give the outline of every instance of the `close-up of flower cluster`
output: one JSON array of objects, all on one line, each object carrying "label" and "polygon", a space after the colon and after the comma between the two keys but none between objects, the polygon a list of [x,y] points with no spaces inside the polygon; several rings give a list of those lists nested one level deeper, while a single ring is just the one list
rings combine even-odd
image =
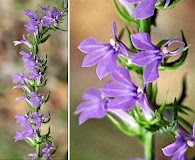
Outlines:
[{"label": "close-up of flower cluster", "polygon": [[[156,26],[157,13],[161,11],[165,11],[175,8],[182,0],[120,0],[117,2],[113,0],[116,11],[125,24],[121,31],[117,31],[117,23],[113,21],[112,26],[113,38],[107,43],[103,43],[92,37],[84,39],[79,45],[78,49],[85,54],[81,67],[91,67],[97,65],[96,70],[97,77],[101,80],[110,75],[111,80],[105,84],[99,89],[95,87],[88,89],[82,96],[83,100],[75,110],[74,114],[79,115],[79,125],[92,118],[100,119],[106,117],[123,133],[129,136],[138,137],[139,141],[143,145],[144,155],[140,159],[149,160],[154,160],[158,158],[155,154],[155,140],[154,136],[158,134],[171,136],[175,138],[175,142],[164,146],[161,150],[165,157],[169,157],[173,160],[188,160],[187,149],[195,146],[195,124],[191,124],[189,121],[182,117],[182,115],[188,115],[194,112],[193,109],[187,106],[183,103],[187,95],[186,86],[186,77],[183,78],[180,97],[174,98],[171,103],[167,101],[167,95],[161,100],[162,104],[157,103],[158,87],[157,81],[161,78],[159,71],[168,71],[173,72],[179,68],[184,66],[188,53],[189,46],[182,30],[180,32],[181,38],[164,39],[160,39],[157,43],[153,42],[151,29]],[[122,37],[127,38],[129,43],[122,42]],[[132,79],[135,75],[139,81]],[[134,29],[129,28],[133,25]]]},{"label": "close-up of flower cluster", "polygon": [[[50,123],[51,118],[49,110],[50,109],[45,106],[50,97],[50,92],[45,93],[44,87],[46,86],[48,79],[46,72],[48,67],[47,53],[45,57],[40,53],[39,49],[39,45],[46,42],[50,36],[50,31],[58,31],[56,30],[67,31],[60,28],[60,24],[63,23],[67,15],[67,6],[65,5],[66,1],[64,1],[64,10],[60,11],[55,7],[51,7],[47,6],[37,5],[37,7],[41,9],[42,13],[41,14],[36,11],[34,12],[29,9],[24,9],[24,14],[30,19],[26,25],[25,23],[26,30],[30,33],[27,35],[23,35],[23,39],[18,41],[13,42],[15,46],[23,43],[28,51],[20,51],[19,53],[22,57],[24,64],[24,68],[22,73],[15,73],[13,76],[13,82],[18,84],[12,88],[19,88],[23,90],[23,95],[15,100],[22,100],[26,101],[27,106],[25,115],[17,114],[15,117],[17,121],[15,122],[21,125],[22,129],[17,132],[14,138],[16,142],[20,140],[24,140],[31,146],[35,148],[34,153],[29,153],[27,159],[50,159],[55,153],[57,149],[57,145],[54,145],[54,139],[50,135],[51,130],[49,126],[47,133],[42,130],[44,124]],[[48,110],[45,114],[44,112],[45,110]]]}]

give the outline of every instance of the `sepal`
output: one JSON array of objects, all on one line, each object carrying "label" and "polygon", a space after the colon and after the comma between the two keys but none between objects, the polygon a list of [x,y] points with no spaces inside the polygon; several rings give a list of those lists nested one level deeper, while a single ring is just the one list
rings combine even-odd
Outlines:
[{"label": "sepal", "polygon": [[[168,10],[173,8],[181,2],[183,0],[171,0],[168,6],[167,7],[163,7],[165,6],[165,3],[159,2],[156,6],[157,9],[162,10]],[[167,0],[163,0],[165,1]]]}]

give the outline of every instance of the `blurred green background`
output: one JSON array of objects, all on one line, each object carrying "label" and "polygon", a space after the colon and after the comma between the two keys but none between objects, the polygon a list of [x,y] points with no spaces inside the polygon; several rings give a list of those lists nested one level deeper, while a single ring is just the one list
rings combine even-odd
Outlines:
[{"label": "blurred green background", "polygon": [[[15,115],[19,113],[24,114],[27,107],[25,102],[21,101],[15,101],[16,98],[22,95],[22,91],[19,89],[12,89],[15,84],[12,83],[13,74],[17,72],[22,73],[24,64],[19,53],[22,49],[26,48],[22,45],[16,46],[13,45],[13,41],[22,39],[22,35],[30,34],[26,30],[24,26],[29,20],[24,14],[23,10],[27,8],[32,11],[41,10],[35,4],[40,4],[44,6],[56,6],[62,11],[61,1],[51,0],[50,1],[44,0],[1,0],[0,9],[0,85],[0,160],[14,159],[12,160],[20,159],[24,159],[28,153],[34,152],[34,149],[28,146],[25,141],[19,141],[15,143],[13,138],[14,138],[16,132],[22,128],[16,122]],[[45,92],[50,91],[51,95],[49,102],[44,106],[43,111],[47,113],[49,111],[52,117],[50,123],[45,127],[46,131],[49,126],[51,127],[51,136],[55,139],[54,143],[59,146],[54,159],[65,159],[67,153],[68,143],[68,130],[67,113],[68,115],[67,106],[67,70],[68,36],[68,32],[57,31],[59,32],[52,32],[52,34],[48,41],[40,46],[40,50],[42,55],[48,54],[48,65],[47,76],[49,78]],[[61,27],[67,30],[68,26],[67,18]]]},{"label": "blurred green background", "polygon": [[[119,31],[124,25],[123,21],[119,18],[114,9],[112,0],[101,0],[97,1],[87,0],[71,0],[70,7],[70,86],[70,160],[126,160],[131,157],[143,157],[143,151],[142,147],[137,140],[137,138],[127,136],[120,133],[110,121],[106,117],[100,120],[94,119],[89,120],[80,126],[78,124],[78,117],[73,114],[76,108],[82,101],[82,93],[92,87],[100,88],[109,80],[109,76],[100,81],[95,73],[96,66],[89,68],[81,68],[82,62],[85,55],[78,50],[78,45],[86,38],[93,37],[102,42],[108,43],[111,37],[113,39],[112,30],[112,22],[116,21]],[[183,75],[187,73],[188,95],[186,99],[185,104],[195,109],[194,103],[195,91],[194,85],[195,83],[195,73],[194,75],[195,65],[194,51],[195,49],[195,26],[194,28],[195,20],[195,0],[183,0],[179,5],[172,10],[164,11],[160,11],[157,20],[157,27],[152,29],[152,41],[155,43],[162,39],[180,37],[180,28],[184,31],[187,41],[191,45],[186,63],[186,65],[176,71],[172,71],[160,72],[160,79],[158,79],[159,90],[158,101],[161,102],[168,90],[168,102],[173,101],[174,98],[179,96],[182,89],[181,84]],[[157,135],[156,138],[156,156],[163,160],[170,159],[162,156],[161,148],[174,141],[174,139],[167,136]],[[186,117],[192,124],[195,120],[195,116],[193,113],[191,116]],[[189,148],[188,153],[189,157],[195,153],[193,148]],[[124,42],[127,43],[127,42],[124,38]]]}]

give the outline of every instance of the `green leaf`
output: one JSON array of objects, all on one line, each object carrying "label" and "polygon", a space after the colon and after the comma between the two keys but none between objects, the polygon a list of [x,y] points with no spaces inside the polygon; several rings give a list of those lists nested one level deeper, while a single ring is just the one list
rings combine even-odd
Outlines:
[{"label": "green leaf", "polygon": [[159,109],[158,108],[158,113],[160,113],[161,114],[164,109],[166,105],[167,95],[165,95],[163,99],[163,101]]},{"label": "green leaf", "polygon": [[50,36],[50,34],[49,34],[43,38],[41,38],[38,42],[38,44],[46,42]]},{"label": "green leaf", "polygon": [[125,25],[125,30],[127,34],[127,38],[128,36],[127,40],[128,38],[129,47],[131,51],[136,51],[136,49],[133,45],[130,37],[131,35],[131,33],[128,27]]},{"label": "green leaf", "polygon": [[159,48],[161,48],[163,44],[164,44],[169,40],[166,39],[164,39],[159,42],[158,43],[156,46]]},{"label": "green leaf", "polygon": [[183,0],[171,0],[169,5],[165,8],[164,7],[164,3],[159,2],[158,4],[157,2],[156,8],[160,10],[168,10],[173,8]]},{"label": "green leaf", "polygon": [[182,103],[186,97],[187,95],[187,90],[186,92],[187,88],[186,79],[186,74],[183,78],[182,85],[182,92],[178,101],[179,106],[181,103],[182,105]]},{"label": "green leaf", "polygon": [[118,36],[119,40],[121,40],[124,34],[124,27],[120,32]]},{"label": "green leaf", "polygon": [[43,87],[47,84],[48,78],[49,77],[45,78],[43,82],[39,85],[37,86],[39,87]]},{"label": "green leaf", "polygon": [[48,99],[49,101],[50,95],[50,90],[46,97],[44,103],[47,103]]}]

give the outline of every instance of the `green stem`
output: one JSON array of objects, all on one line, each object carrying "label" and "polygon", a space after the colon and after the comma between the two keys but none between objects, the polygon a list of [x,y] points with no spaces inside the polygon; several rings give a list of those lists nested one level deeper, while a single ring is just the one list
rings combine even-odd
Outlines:
[{"label": "green stem", "polygon": [[36,144],[36,150],[37,158],[40,158],[40,144]]},{"label": "green stem", "polygon": [[151,28],[151,19],[149,18],[141,20],[140,19],[140,23],[139,32],[145,32],[150,34],[151,30],[150,26]]},{"label": "green stem", "polygon": [[144,137],[143,141],[144,145],[144,150],[145,160],[153,160],[155,159],[154,146],[154,134],[150,132],[145,132],[143,136],[144,136],[143,139]]}]

